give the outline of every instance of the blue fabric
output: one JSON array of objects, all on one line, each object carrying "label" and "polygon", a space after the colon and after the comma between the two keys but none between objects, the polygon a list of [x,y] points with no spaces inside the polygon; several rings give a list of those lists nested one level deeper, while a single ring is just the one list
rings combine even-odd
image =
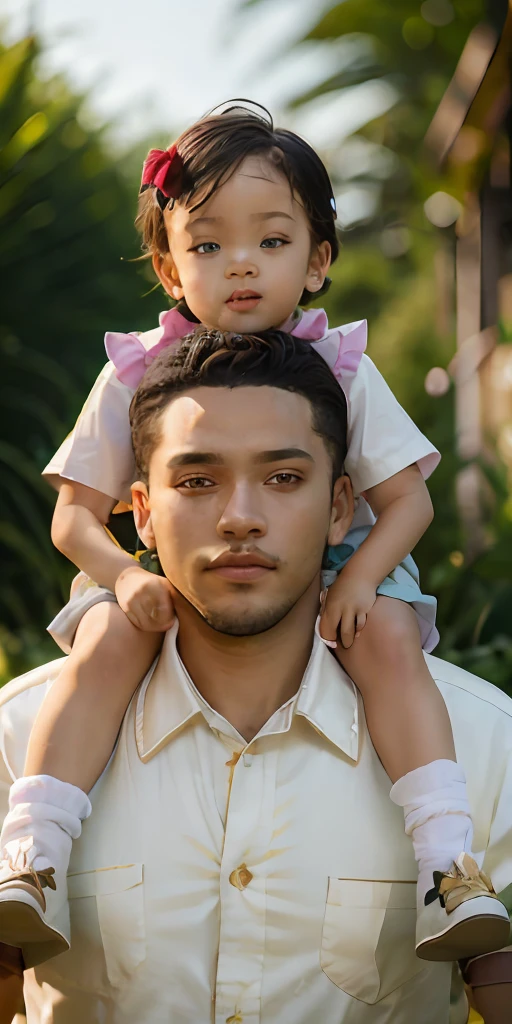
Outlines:
[{"label": "blue fabric", "polygon": [[[440,639],[435,624],[437,602],[433,596],[423,594],[420,587],[418,568],[410,554],[383,581],[377,589],[377,594],[404,601],[412,606],[417,615],[423,648],[428,654],[434,649]],[[368,536],[372,526],[359,526],[349,531],[342,544],[334,547],[328,546],[324,560],[322,577],[324,586],[330,586],[355,552]]]}]

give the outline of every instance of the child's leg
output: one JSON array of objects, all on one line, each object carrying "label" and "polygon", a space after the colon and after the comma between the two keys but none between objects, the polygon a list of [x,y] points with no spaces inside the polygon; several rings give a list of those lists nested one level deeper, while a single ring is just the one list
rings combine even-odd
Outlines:
[{"label": "child's leg", "polygon": [[367,723],[373,744],[391,781],[395,782],[409,772],[438,759],[456,760],[451,724],[444,700],[429,672],[422,653],[419,629],[415,613],[411,606],[399,600],[378,595],[362,633],[348,650],[337,644],[336,657],[356,684],[363,698]]},{"label": "child's leg", "polygon": [[422,652],[419,630],[414,610],[402,601],[379,595],[360,635],[348,650],[338,645],[336,655],[361,692],[369,732],[380,759],[394,786],[391,792],[392,799],[404,789],[405,800],[396,800],[405,807],[417,800],[427,817],[413,815],[405,825],[409,834],[414,820],[413,841],[420,871],[419,888],[424,893],[432,887],[433,870],[447,871],[460,853],[471,845],[472,829],[465,789],[464,773],[456,763],[452,729],[445,703],[427,668]]},{"label": "child's leg", "polygon": [[[433,888],[433,872],[449,872],[462,853],[470,853],[473,831],[463,769],[456,763],[452,729],[445,703],[424,662],[418,624],[412,607],[397,599],[379,596],[360,635],[349,650],[338,644],[336,656],[362,693],[367,722],[372,741],[385,769],[393,782],[390,798],[404,809],[406,832],[411,835],[418,867],[418,903],[421,911],[427,892]],[[451,926],[434,924],[429,920],[418,941],[419,954],[428,959],[460,959],[469,947],[483,952],[500,946],[500,935],[507,927],[501,903],[491,897],[478,878],[471,895],[481,895],[484,902],[472,898],[451,918]],[[456,936],[444,935],[451,927],[458,929]],[[490,919],[490,927],[481,921]],[[468,930],[465,914],[470,920]]]},{"label": "child's leg", "polygon": [[[25,775],[12,785],[9,797],[9,809],[1,833],[2,862],[0,870],[0,941],[22,949],[25,966],[32,966],[67,949],[67,940],[53,923],[65,899],[65,883],[72,843],[80,834],[82,821],[91,812],[87,794],[108,761],[129,700],[162,643],[162,633],[143,633],[134,626],[114,602],[100,602],[87,611],[79,626],[71,654],[45,699],[33,727],[26,760]],[[58,886],[50,919],[46,919],[46,897],[41,887],[54,888]]]},{"label": "child's leg", "polygon": [[25,763],[25,776],[47,775],[71,784],[86,792],[90,790],[108,762],[127,706],[137,686],[150,666],[162,643],[162,633],[144,633],[133,625],[116,603],[102,602],[92,607],[85,615],[78,628],[71,653],[66,664],[52,686],[41,707],[32,730]]}]

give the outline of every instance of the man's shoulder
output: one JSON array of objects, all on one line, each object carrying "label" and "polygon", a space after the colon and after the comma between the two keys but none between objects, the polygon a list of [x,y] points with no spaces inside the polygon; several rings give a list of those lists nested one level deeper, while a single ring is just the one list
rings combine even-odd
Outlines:
[{"label": "man's shoulder", "polygon": [[512,727],[512,699],[496,686],[454,664],[431,655],[426,655],[426,660],[430,673],[445,695],[450,697],[450,690],[455,698],[462,698],[467,707],[472,703],[475,709],[509,719]]},{"label": "man's shoulder", "polygon": [[51,684],[59,673],[67,659],[64,657],[36,668],[12,680],[0,690],[0,753],[11,776],[17,777],[23,774],[24,759],[30,733],[39,708]]},{"label": "man's shoulder", "polygon": [[27,692],[37,687],[47,687],[48,683],[54,680],[56,676],[61,670],[67,660],[65,656],[28,671],[22,675],[13,679],[0,689],[0,709],[3,709],[9,702]]}]

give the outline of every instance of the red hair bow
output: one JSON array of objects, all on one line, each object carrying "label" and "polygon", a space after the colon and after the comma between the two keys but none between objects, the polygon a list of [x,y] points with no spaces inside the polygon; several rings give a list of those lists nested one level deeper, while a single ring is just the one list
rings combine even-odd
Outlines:
[{"label": "red hair bow", "polygon": [[167,198],[179,199],[182,189],[182,180],[183,162],[175,144],[163,151],[154,149],[150,151],[144,163],[142,176],[141,187],[152,185],[159,189]]}]

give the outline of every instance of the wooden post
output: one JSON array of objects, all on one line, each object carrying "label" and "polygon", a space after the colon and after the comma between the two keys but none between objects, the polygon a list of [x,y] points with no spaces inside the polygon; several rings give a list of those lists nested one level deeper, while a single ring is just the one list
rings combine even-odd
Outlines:
[{"label": "wooden post", "polygon": [[457,348],[455,391],[456,435],[457,453],[468,464],[457,474],[456,487],[457,502],[463,528],[466,559],[471,560],[485,548],[485,535],[482,511],[481,471],[475,461],[482,451],[482,433],[479,370],[475,368],[472,353],[474,346],[470,343],[480,334],[481,320],[481,211],[478,196],[473,193],[468,195],[463,213],[457,225],[456,262]]}]

